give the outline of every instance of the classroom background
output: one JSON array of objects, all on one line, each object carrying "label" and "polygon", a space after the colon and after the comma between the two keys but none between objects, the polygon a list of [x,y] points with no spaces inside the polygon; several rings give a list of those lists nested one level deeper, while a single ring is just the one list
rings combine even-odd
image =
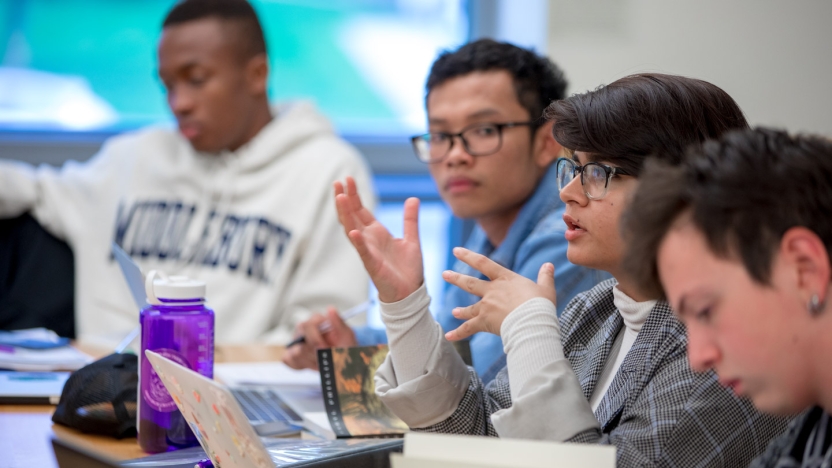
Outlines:
[{"label": "classroom background", "polygon": [[[493,37],[544,52],[566,71],[570,94],[589,90],[628,74],[649,71],[679,74],[704,79],[724,88],[743,107],[750,123],[832,135],[832,52],[832,2],[825,0],[382,0],[252,0],[264,26],[271,64],[270,96],[272,100],[311,99],[332,119],[339,132],[362,151],[374,172],[380,201],[377,215],[395,234],[401,230],[401,202],[410,195],[424,199],[421,218],[428,287],[435,300],[431,308],[440,308],[444,283],[437,274],[449,264],[450,248],[463,242],[472,225],[453,218],[440,200],[424,165],[413,156],[408,137],[425,131],[424,82],[429,66],[439,52],[481,37]],[[148,125],[173,125],[156,71],[155,52],[162,20],[173,0],[0,0],[0,157],[57,165],[68,159],[84,160],[93,155],[107,137]]]}]

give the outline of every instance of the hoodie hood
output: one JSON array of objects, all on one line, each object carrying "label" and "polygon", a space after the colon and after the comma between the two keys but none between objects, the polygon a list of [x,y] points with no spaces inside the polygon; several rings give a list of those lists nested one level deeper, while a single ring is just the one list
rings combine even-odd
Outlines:
[{"label": "hoodie hood", "polygon": [[235,152],[225,155],[237,160],[236,167],[238,173],[255,172],[275,162],[277,158],[283,158],[292,153],[295,148],[299,147],[312,140],[323,136],[330,137],[335,137],[334,130],[328,119],[318,112],[314,104],[308,101],[298,101],[286,103],[273,107],[274,118],[250,141]]}]

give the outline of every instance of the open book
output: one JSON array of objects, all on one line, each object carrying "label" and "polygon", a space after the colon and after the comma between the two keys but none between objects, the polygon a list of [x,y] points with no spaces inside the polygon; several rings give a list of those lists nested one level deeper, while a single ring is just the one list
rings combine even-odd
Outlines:
[{"label": "open book", "polygon": [[[322,349],[318,351],[318,360],[326,413],[307,413],[303,415],[305,427],[323,437],[328,439],[360,437],[401,437],[408,429],[407,425],[392,413],[381,401],[375,393],[374,375],[377,369],[387,356],[388,350],[387,344],[361,347]],[[471,353],[468,341],[453,342],[455,348],[466,364],[471,365]]]},{"label": "open book", "polygon": [[587,444],[561,443],[525,440],[500,439],[491,437],[434,434],[411,432],[405,436],[403,454],[390,454],[391,468],[471,468],[476,467],[513,468],[541,468],[554,466],[566,468],[614,468],[616,463],[616,451],[614,446]]},{"label": "open book", "polygon": [[374,379],[376,370],[384,360],[388,352],[387,345],[324,349],[318,350],[318,360],[327,419],[332,432],[327,432],[320,415],[310,414],[304,416],[306,422],[319,426],[324,436],[339,438],[364,437],[400,437],[408,430],[408,426],[391,412],[376,395]]}]

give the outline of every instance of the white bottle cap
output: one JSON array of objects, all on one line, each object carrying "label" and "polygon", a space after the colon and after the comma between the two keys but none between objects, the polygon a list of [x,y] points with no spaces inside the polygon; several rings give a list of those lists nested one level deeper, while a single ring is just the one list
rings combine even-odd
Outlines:
[{"label": "white bottle cap", "polygon": [[176,300],[189,299],[194,299],[201,300],[205,298],[206,290],[206,284],[202,281],[191,279],[185,276],[168,276],[158,270],[153,270],[148,273],[145,284],[147,299],[150,304],[161,304],[160,299],[172,299]]}]

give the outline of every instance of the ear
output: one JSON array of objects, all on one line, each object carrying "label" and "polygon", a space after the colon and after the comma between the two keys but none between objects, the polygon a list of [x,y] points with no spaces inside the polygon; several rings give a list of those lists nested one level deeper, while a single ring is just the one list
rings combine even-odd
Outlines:
[{"label": "ear", "polygon": [[785,232],[781,240],[778,260],[784,262],[794,274],[796,290],[800,296],[800,300],[805,304],[809,302],[813,295],[817,295],[822,304],[828,300],[827,293],[832,273],[828,252],[822,240],[812,231],[804,227],[794,227]]},{"label": "ear", "polygon": [[554,139],[552,132],[553,122],[551,121],[545,123],[537,129],[534,135],[532,148],[535,162],[540,168],[546,168],[556,159],[560,156],[563,149],[561,145]]},{"label": "ear", "polygon": [[267,91],[268,71],[269,70],[268,61],[266,54],[257,54],[246,63],[246,74],[247,86],[252,95],[265,95]]}]

